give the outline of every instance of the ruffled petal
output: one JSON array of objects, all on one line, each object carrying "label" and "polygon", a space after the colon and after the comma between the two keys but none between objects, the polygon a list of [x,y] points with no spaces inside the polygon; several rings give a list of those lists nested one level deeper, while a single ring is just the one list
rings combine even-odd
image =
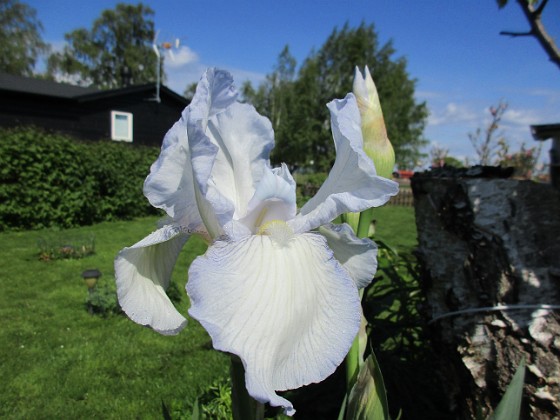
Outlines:
[{"label": "ruffled petal", "polygon": [[331,115],[331,126],[336,148],[336,159],[327,179],[315,196],[306,203],[302,208],[299,215],[290,224],[295,232],[305,232],[332,221],[340,214],[348,212],[358,212],[385,204],[390,198],[398,193],[398,184],[385,178],[377,176],[374,165],[364,152],[359,112],[354,94],[348,94],[344,100],[331,101],[328,105]]},{"label": "ruffled petal", "polygon": [[194,230],[200,229],[202,222],[195,199],[192,169],[190,162],[189,149],[185,122],[182,118],[169,130],[164,139],[160,155],[151,167],[151,171],[144,184],[144,194],[154,207],[162,209],[178,224],[188,226]]},{"label": "ruffled petal", "polygon": [[377,247],[375,243],[367,238],[360,239],[354,233],[351,227],[347,224],[338,225],[330,224],[319,227],[319,231],[327,240],[328,245],[334,253],[335,257],[350,274],[356,285],[360,289],[365,288],[372,281],[377,269]]},{"label": "ruffled petal", "polygon": [[233,77],[229,72],[213,68],[208,68],[202,76],[198,84],[190,105],[192,112],[192,118],[196,120],[201,120],[206,122],[209,118],[223,111],[237,100],[238,94],[237,90],[233,87]]},{"label": "ruffled petal", "polygon": [[274,143],[272,127],[268,119],[259,115],[251,105],[238,103],[231,100],[232,80],[228,73],[215,71],[204,76],[212,75],[213,79],[219,78],[222,82],[213,84],[206,82],[198,85],[203,87],[197,90],[197,95],[207,95],[209,99],[205,101],[199,98],[191,104],[192,108],[188,116],[188,135],[195,178],[201,197],[199,208],[202,200],[206,202],[215,215],[220,228],[235,218],[244,217],[247,211],[247,206],[264,171],[268,166],[269,155]]},{"label": "ruffled petal", "polygon": [[167,296],[165,290],[169,284],[172,271],[180,251],[188,239],[188,235],[184,234],[179,227],[168,225],[157,230],[136,244],[120,251],[115,260],[115,273],[117,288],[117,293],[120,305],[128,317],[139,324],[149,326],[159,333],[167,335],[176,334],[185,327],[187,321],[175,308]]},{"label": "ruffled petal", "polygon": [[361,309],[358,291],[348,272],[337,262],[322,236],[310,233],[289,236],[287,223],[270,230],[271,235],[254,235],[236,242],[218,242],[203,256],[197,258],[191,265],[187,290],[191,300],[190,315],[201,322],[211,336],[216,349],[238,355],[244,364],[246,372],[246,385],[250,394],[259,401],[284,407],[286,413],[292,415],[295,410],[290,402],[276,394],[277,390],[292,389],[327,378],[344,359],[360,326]]},{"label": "ruffled petal", "polygon": [[[234,228],[239,229],[239,223],[244,224],[246,233],[257,233],[259,227],[273,220],[279,220],[284,221],[292,219],[296,214],[297,209],[296,198],[296,184],[286,165],[282,164],[281,168],[266,168],[253,196],[249,202],[247,208],[247,215],[238,222],[234,221]],[[242,236],[234,234],[233,229],[229,228],[225,230],[231,238],[239,238]]]}]

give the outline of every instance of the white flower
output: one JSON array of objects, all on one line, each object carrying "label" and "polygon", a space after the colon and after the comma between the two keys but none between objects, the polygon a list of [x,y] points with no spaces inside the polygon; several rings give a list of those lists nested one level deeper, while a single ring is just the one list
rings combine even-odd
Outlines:
[{"label": "white flower", "polygon": [[119,301],[130,319],[164,334],[175,334],[185,326],[186,320],[174,307],[164,292],[179,251],[192,233],[202,234],[212,243],[206,254],[197,258],[190,267],[187,292],[191,300],[189,314],[207,328],[216,349],[238,355],[245,367],[247,389],[256,400],[283,407],[289,416],[295,412],[291,403],[275,392],[325,380],[343,360],[359,328],[361,311],[358,289],[368,284],[376,271],[376,247],[371,240],[357,238],[347,225],[336,226],[328,224],[338,215],[384,204],[397,190],[396,183],[377,176],[373,164],[363,151],[359,112],[354,95],[329,103],[337,157],[329,176],[316,195],[297,214],[295,183],[286,166],[271,168],[268,158],[274,142],[271,124],[251,106],[237,102],[231,75],[210,68],[202,78],[191,103],[164,139],[161,153],[145,183],[144,191],[151,204],[166,211],[169,217],[168,223],[138,243],[121,251],[115,262]]}]

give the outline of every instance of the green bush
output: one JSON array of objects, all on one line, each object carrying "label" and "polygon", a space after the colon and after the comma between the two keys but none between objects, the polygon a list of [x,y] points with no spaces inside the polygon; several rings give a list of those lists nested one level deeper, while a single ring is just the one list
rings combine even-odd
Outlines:
[{"label": "green bush", "polygon": [[315,195],[322,185],[327,178],[328,174],[324,172],[318,172],[314,173],[295,173],[294,176],[296,182],[297,190],[297,199],[298,207],[302,206],[310,199]]},{"label": "green bush", "polygon": [[95,287],[88,291],[88,296],[86,300],[86,308],[91,314],[95,314],[106,317],[112,314],[117,314],[121,313],[121,309],[119,305],[116,290],[114,277],[108,280],[100,279]]},{"label": "green bush", "polygon": [[158,148],[139,147],[109,141],[81,142],[63,135],[47,133],[38,128],[0,129],[0,230],[17,229],[35,229],[49,227],[65,228],[92,224],[97,222],[132,218],[157,213],[142,195],[142,186],[151,164],[158,157]]}]

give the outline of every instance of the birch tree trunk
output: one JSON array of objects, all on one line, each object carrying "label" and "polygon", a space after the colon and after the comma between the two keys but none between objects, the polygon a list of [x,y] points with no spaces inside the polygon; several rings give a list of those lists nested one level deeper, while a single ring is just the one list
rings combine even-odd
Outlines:
[{"label": "birch tree trunk", "polygon": [[486,417],[496,407],[522,358],[527,361],[522,418],[541,419],[560,419],[560,311],[544,305],[560,305],[560,193],[548,185],[509,179],[483,177],[487,175],[502,175],[498,168],[476,167],[470,169],[433,171],[415,175],[412,180],[419,244],[418,256],[422,269],[422,288],[427,300],[425,311],[436,352],[440,354],[438,374],[445,385],[447,402],[455,418],[474,418],[479,412]]}]

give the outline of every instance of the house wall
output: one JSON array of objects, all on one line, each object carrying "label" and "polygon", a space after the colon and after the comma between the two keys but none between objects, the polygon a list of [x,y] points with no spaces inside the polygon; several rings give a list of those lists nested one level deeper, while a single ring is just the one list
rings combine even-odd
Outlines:
[{"label": "house wall", "polygon": [[43,128],[50,131],[58,131],[79,137],[80,127],[80,114],[78,109],[75,105],[72,100],[64,98],[54,98],[46,96],[21,93],[6,92],[2,92],[0,102],[0,126],[5,127],[27,126],[31,125]]},{"label": "house wall", "polygon": [[108,98],[104,100],[84,104],[83,114],[80,118],[80,124],[83,129],[82,135],[90,139],[111,138],[111,111],[118,111],[133,113],[133,144],[160,146],[166,133],[179,118],[183,109],[180,105],[162,98],[162,102],[158,103],[152,100],[144,94],[137,94],[124,97],[114,98]]},{"label": "house wall", "polygon": [[111,111],[120,111],[133,113],[133,144],[160,146],[166,133],[180,117],[185,105],[162,91],[160,103],[154,101],[152,91],[143,91],[90,99],[81,101],[70,98],[60,98],[38,95],[8,92],[1,92],[0,105],[0,127],[10,127],[32,125],[43,128],[49,131],[59,132],[83,139],[92,140],[111,139]]}]

